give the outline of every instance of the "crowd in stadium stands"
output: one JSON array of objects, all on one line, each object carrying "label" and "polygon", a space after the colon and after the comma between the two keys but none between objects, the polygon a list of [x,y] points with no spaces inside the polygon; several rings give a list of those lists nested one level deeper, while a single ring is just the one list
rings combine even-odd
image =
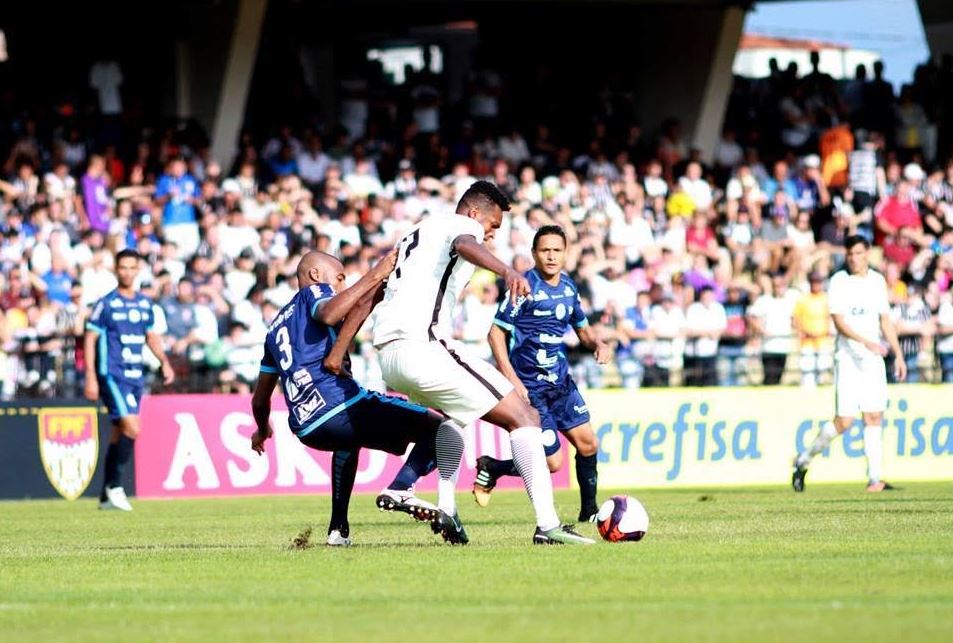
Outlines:
[{"label": "crowd in stadium stands", "polygon": [[[279,127],[261,137],[243,132],[236,159],[210,159],[205,138],[192,127],[148,127],[115,113],[118,96],[101,94],[100,114],[81,118],[66,111],[20,112],[0,126],[0,197],[0,397],[80,393],[84,362],[80,339],[91,304],[114,288],[113,255],[126,246],[142,254],[141,289],[158,303],[158,324],[177,369],[180,390],[245,391],[256,379],[266,325],[296,290],[294,270],[301,253],[316,248],[339,256],[352,283],[421,216],[450,214],[463,191],[478,177],[500,184],[514,203],[491,249],[520,270],[530,269],[533,231],[546,224],[560,224],[569,236],[568,269],[581,288],[593,327],[616,346],[616,360],[604,367],[573,347],[569,352],[579,383],[590,386],[820,384],[831,380],[833,343],[824,284],[842,264],[844,237],[856,233],[871,239],[875,263],[885,274],[902,348],[912,381],[953,381],[953,162],[949,162],[953,132],[953,65],[923,65],[897,97],[876,66],[869,80],[861,67],[855,80],[837,83],[824,73],[775,68],[767,79],[735,79],[722,136],[710,160],[688,146],[675,119],[663,124],[653,140],[637,125],[597,115],[577,128],[593,132],[587,144],[569,144],[579,133],[550,130],[544,123],[517,128],[498,107],[507,89],[491,71],[473,79],[458,127],[441,127],[441,84],[434,73],[414,73],[398,91],[407,103],[383,117],[346,85],[337,127]],[[494,276],[477,272],[459,309],[457,334],[490,358],[485,336],[502,293]],[[355,346],[354,375],[371,386],[382,384],[366,333]]]}]

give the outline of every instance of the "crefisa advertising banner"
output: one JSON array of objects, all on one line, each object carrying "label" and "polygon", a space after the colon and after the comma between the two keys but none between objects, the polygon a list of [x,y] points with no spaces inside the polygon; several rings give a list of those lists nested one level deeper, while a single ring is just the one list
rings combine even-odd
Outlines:
[{"label": "crefisa advertising banner", "polygon": [[[271,419],[275,436],[268,441],[266,454],[259,456],[250,449],[250,437],[255,429],[250,396],[175,395],[145,397],[142,406],[143,430],[136,444],[136,490],[139,497],[185,497],[304,493],[329,493],[331,488],[331,454],[310,449],[301,444],[288,428],[288,413],[281,398],[274,398]],[[487,454],[502,458],[510,458],[509,439],[503,431],[490,424],[479,422],[466,432],[466,445],[459,485],[461,491],[472,486],[476,456]],[[378,492],[389,484],[403,463],[403,457],[366,449],[361,452],[355,487],[356,492]],[[436,490],[437,475],[433,474],[418,482],[417,490]],[[565,468],[554,477],[555,487],[568,488],[569,470]],[[500,481],[500,488],[523,488],[520,478],[508,478]]]},{"label": "crefisa advertising banner", "polygon": [[[833,416],[834,393],[831,387],[814,388],[767,388],[657,389],[626,393],[611,391],[589,391],[585,395],[600,444],[599,481],[602,488],[776,484],[789,482],[795,454],[811,443],[821,423]],[[884,477],[890,481],[953,480],[953,386],[897,385],[889,387],[888,407],[884,415]],[[861,422],[857,423],[811,464],[810,482],[863,482],[866,473]]]}]

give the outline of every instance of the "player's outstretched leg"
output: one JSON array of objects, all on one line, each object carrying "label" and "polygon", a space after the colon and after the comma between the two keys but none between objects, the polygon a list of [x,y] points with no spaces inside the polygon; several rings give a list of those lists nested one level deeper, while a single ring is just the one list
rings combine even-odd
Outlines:
[{"label": "player's outstretched leg", "polygon": [[327,546],[350,546],[348,513],[350,498],[353,490],[358,464],[359,449],[335,450],[332,457],[332,506],[331,517],[328,529]]},{"label": "player's outstretched leg", "polygon": [[[840,432],[835,424],[835,422],[825,421],[821,426],[820,430],[808,449],[799,454],[794,460],[794,471],[792,477],[792,487],[795,492],[803,492],[805,488],[805,479],[808,466],[814,457],[825,450]],[[852,422],[852,418],[843,418],[847,422]]]},{"label": "player's outstretched leg", "polygon": [[432,522],[436,519],[438,511],[437,506],[416,496],[414,492],[414,486],[419,478],[426,476],[436,468],[436,456],[433,443],[423,440],[415,444],[404,464],[398,472],[391,484],[376,497],[376,505],[382,511],[398,511],[403,512],[422,522]]},{"label": "player's outstretched leg", "polygon": [[533,542],[539,543],[538,535],[544,536],[547,542],[566,544],[594,544],[593,540],[579,536],[570,527],[561,524],[555,509],[551,477],[543,446],[538,414],[512,391],[484,416],[486,420],[509,431],[514,464],[524,482],[528,494],[536,514],[537,527]]}]

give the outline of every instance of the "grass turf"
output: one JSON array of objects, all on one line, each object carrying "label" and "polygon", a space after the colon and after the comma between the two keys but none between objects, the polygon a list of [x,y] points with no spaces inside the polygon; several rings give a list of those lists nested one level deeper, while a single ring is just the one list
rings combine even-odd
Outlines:
[{"label": "grass turf", "polygon": [[[539,640],[898,641],[952,640],[953,636],[953,484],[909,484],[903,491],[870,496],[859,486],[814,486],[801,496],[782,488],[639,491],[652,518],[650,531],[642,543],[598,544],[594,547],[532,547],[532,514],[523,493],[496,493],[488,509],[479,509],[461,490],[462,516],[472,540],[467,548],[450,548],[403,514],[379,514],[368,495],[352,499],[352,549],[332,549],[322,546],[330,500],[321,496],[178,501],[135,501],[135,513],[97,512],[93,501],[0,502],[0,640],[356,640],[475,641]],[[310,524],[318,546],[301,552],[288,549],[293,537]],[[575,512],[575,493],[566,491],[557,496],[564,516]]]}]

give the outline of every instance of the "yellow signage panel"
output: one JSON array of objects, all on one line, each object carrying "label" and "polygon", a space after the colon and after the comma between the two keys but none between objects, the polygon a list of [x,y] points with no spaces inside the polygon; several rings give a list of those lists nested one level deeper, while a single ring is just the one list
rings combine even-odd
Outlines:
[{"label": "yellow signage panel", "polygon": [[[833,388],[747,388],[645,389],[634,391],[589,390],[585,395],[599,442],[599,483],[602,488],[776,484],[790,482],[794,455],[812,441],[821,422],[832,418],[834,399]],[[890,481],[953,480],[953,386],[897,385],[889,387],[889,400],[884,423],[883,478]],[[833,442],[811,465],[808,482],[863,482],[867,473],[860,420],[855,427]]]}]

